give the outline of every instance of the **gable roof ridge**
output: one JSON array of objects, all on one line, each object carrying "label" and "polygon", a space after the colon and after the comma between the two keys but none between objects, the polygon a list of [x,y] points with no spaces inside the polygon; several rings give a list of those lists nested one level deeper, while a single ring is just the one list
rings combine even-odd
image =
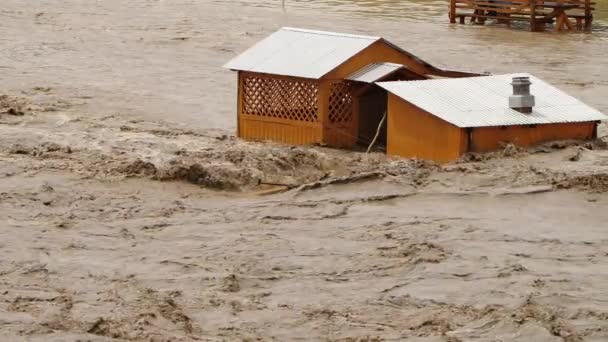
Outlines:
[{"label": "gable roof ridge", "polygon": [[380,37],[364,35],[352,34],[336,32],[317,30],[306,29],[290,27],[283,27],[279,30],[284,30],[289,31],[305,33],[321,35],[331,36],[347,38],[361,39],[377,41],[383,38]]}]

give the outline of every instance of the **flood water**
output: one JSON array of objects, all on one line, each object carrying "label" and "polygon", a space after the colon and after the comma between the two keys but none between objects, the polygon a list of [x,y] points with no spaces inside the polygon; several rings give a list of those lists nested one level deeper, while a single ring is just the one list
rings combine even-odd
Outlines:
[{"label": "flood water", "polygon": [[450,24],[447,16],[448,0],[284,0],[263,0],[182,0],[160,1],[138,0],[124,2],[113,0],[88,4],[77,1],[44,0],[37,7],[23,6],[19,0],[4,0],[0,28],[5,34],[0,37],[3,51],[0,55],[0,86],[18,91],[25,87],[53,86],[60,95],[79,103],[82,95],[94,97],[86,102],[87,110],[101,115],[116,111],[141,116],[146,119],[164,119],[201,128],[234,130],[236,123],[234,113],[236,93],[233,72],[221,68],[225,63],[272,32],[283,26],[381,36],[438,67],[465,71],[499,73],[529,72],[563,89],[600,110],[608,111],[605,53],[608,49],[608,0],[598,0],[593,33],[529,33],[525,24],[512,30],[490,22],[485,26]]},{"label": "flood water", "polygon": [[[607,29],[598,19],[593,33],[536,33],[490,25],[450,25],[447,19],[447,1],[358,1],[286,0],[284,11],[280,0],[37,0],[2,0],[0,8],[0,233],[0,341],[268,341],[514,341],[608,341],[608,234],[608,150],[598,144],[528,152],[508,149],[492,157],[444,166],[401,160],[388,160],[380,153],[367,154],[318,147],[249,143],[235,138],[237,85],[235,73],[221,66],[282,26],[381,36],[440,68],[493,73],[530,72],[608,114]],[[235,184],[255,184],[263,180],[273,184],[309,185],[301,190],[260,197],[249,193],[221,192],[207,188]],[[315,186],[339,176],[382,175],[353,183]],[[606,0],[602,0],[597,16],[606,19]]]},{"label": "flood water", "polygon": [[[309,9],[313,8],[338,13],[347,13],[350,15],[360,17],[378,17],[400,19],[406,18],[408,19],[426,21],[445,21],[447,14],[446,8],[449,6],[449,1],[441,0],[276,0],[272,1],[254,0],[239,0],[238,2],[249,5],[264,7],[272,7],[285,5],[286,9]],[[608,1],[604,0],[597,0],[595,15],[596,23],[600,28],[608,23]]]}]

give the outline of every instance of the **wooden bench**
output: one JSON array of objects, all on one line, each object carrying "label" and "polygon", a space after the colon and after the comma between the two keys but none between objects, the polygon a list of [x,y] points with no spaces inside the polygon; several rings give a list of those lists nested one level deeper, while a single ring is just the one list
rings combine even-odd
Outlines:
[{"label": "wooden bench", "polygon": [[[588,0],[556,0],[552,1],[538,0],[450,0],[450,10],[449,17],[451,23],[456,23],[457,19],[463,25],[469,16],[472,23],[483,25],[487,19],[495,19],[499,23],[504,23],[510,26],[512,21],[529,21],[531,31],[543,31],[547,23],[556,22],[555,29],[560,32],[564,27],[569,30],[590,31],[593,17],[592,13],[595,3]],[[570,19],[574,19],[577,23],[573,25]]]}]

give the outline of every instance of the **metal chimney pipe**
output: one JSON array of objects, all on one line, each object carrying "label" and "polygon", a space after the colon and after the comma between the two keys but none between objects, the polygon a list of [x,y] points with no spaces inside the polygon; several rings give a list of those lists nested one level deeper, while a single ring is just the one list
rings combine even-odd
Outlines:
[{"label": "metal chimney pipe", "polygon": [[511,84],[513,88],[513,95],[509,97],[509,106],[513,109],[526,114],[532,113],[532,109],[535,104],[535,97],[530,94],[530,87],[531,83],[528,76],[524,77],[513,77]]}]

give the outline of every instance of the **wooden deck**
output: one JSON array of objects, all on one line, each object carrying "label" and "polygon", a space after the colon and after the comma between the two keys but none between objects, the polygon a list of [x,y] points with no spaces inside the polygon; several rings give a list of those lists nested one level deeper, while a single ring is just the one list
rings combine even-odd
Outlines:
[{"label": "wooden deck", "polygon": [[531,31],[544,31],[548,24],[554,24],[555,31],[591,31],[595,3],[590,0],[556,0],[552,1],[536,0],[450,0],[450,8],[449,17],[451,23],[459,22],[463,25],[468,17],[471,23],[482,25],[489,19],[511,26],[512,21],[522,21],[529,22]]}]

